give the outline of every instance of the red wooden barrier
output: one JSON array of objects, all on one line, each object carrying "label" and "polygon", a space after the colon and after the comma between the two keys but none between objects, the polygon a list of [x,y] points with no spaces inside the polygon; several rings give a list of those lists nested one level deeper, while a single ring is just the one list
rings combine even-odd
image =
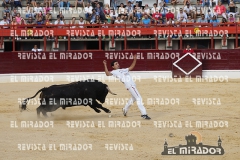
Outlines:
[{"label": "red wooden barrier", "polygon": [[[123,68],[128,67],[132,62],[132,56],[137,53],[138,59],[135,71],[172,71],[172,61],[178,59],[183,55],[181,50],[138,50],[132,51],[127,51],[114,52],[110,51],[87,51],[65,52],[46,52],[36,53],[28,52],[30,53],[22,52],[6,52],[0,54],[0,73],[42,73],[65,72],[103,72],[103,60],[107,60],[109,68],[110,70],[110,63],[113,59],[117,59]],[[236,49],[230,50],[196,50],[193,55],[202,61],[202,70],[240,70],[240,50]]]}]

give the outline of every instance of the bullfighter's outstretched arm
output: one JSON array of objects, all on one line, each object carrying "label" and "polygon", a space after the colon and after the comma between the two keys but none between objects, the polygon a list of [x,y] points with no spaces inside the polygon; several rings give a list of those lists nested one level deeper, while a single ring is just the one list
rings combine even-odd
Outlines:
[{"label": "bullfighter's outstretched arm", "polygon": [[129,71],[133,70],[136,64],[137,57],[136,53],[133,58],[134,59],[130,67],[129,66]]},{"label": "bullfighter's outstretched arm", "polygon": [[108,76],[112,76],[112,73],[109,72],[107,66],[107,61],[105,60],[103,61],[105,72],[105,74]]}]

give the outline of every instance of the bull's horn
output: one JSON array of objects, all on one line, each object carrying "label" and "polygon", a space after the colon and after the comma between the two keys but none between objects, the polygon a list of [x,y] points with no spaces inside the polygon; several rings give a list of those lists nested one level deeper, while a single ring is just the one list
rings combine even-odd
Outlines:
[{"label": "bull's horn", "polygon": [[109,87],[108,86],[106,87],[109,92],[113,95],[118,95],[114,93],[109,89]]}]

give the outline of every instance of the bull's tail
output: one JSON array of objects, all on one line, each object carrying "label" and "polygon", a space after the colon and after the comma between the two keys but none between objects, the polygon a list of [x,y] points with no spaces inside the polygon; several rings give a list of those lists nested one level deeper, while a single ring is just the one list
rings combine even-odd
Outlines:
[{"label": "bull's tail", "polygon": [[21,105],[20,106],[20,111],[26,110],[27,108],[27,104],[29,99],[35,98],[38,94],[44,90],[46,88],[43,88],[39,90],[34,96],[27,98],[24,100],[23,101]]}]

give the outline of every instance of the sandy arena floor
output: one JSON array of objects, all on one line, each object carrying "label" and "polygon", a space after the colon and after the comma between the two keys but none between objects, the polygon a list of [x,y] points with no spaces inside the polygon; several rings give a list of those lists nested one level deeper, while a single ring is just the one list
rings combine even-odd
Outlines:
[{"label": "sandy arena floor", "polygon": [[[25,98],[33,96],[39,89],[50,86],[55,83],[10,83],[0,84],[0,102],[0,111],[1,115],[0,122],[1,129],[0,136],[0,159],[16,160],[61,159],[101,159],[105,160],[109,159],[179,159],[200,160],[204,159],[211,160],[215,159],[230,160],[239,159],[240,153],[240,121],[239,117],[240,113],[240,80],[229,80],[228,82],[204,83],[196,83],[195,81],[188,83],[155,82],[154,80],[143,80],[137,83],[137,87],[143,98],[148,114],[153,120],[144,120],[140,117],[140,113],[135,103],[130,109],[126,118],[121,112],[123,100],[130,97],[129,93],[120,82],[106,82],[110,87],[112,91],[117,93],[117,97],[108,93],[108,102],[103,105],[112,111],[111,117],[103,111],[99,114],[90,108],[82,106],[63,109],[61,108],[54,112],[48,114],[50,118],[37,118],[36,111],[38,105],[28,104],[30,111],[19,112],[18,98]],[[208,145],[217,146],[218,136],[220,136],[222,141],[222,145],[225,151],[225,155],[189,155],[185,156],[181,155],[176,156],[172,155],[165,156],[161,155],[165,138],[169,147],[186,144],[185,136],[192,131],[198,131],[202,136],[202,143]],[[22,121],[30,121],[37,122],[42,121],[53,122],[53,127],[43,128],[24,128],[20,126]],[[196,121],[224,121],[224,127],[206,128],[200,128],[196,127]],[[192,98],[216,98],[222,105],[194,105]],[[165,98],[179,100],[179,106],[176,100],[167,105],[159,104],[151,105],[147,102],[147,98],[155,98],[155,100]],[[60,144],[73,144],[80,144],[87,148],[78,151],[68,150],[60,150]],[[69,128],[66,124],[70,121],[90,123],[94,124],[91,128],[81,127]],[[110,121],[120,121],[122,126],[124,122],[130,122],[132,127],[126,128],[120,127],[112,128],[108,125]],[[182,124],[182,128],[178,127],[160,126],[161,121],[176,121]],[[118,144],[129,144],[126,148],[130,149],[131,144],[134,150],[113,150]],[[29,144],[41,144],[39,150],[28,150]],[[186,121],[191,121],[192,128],[185,126]],[[103,121],[105,128],[99,126],[100,121]],[[49,150],[52,143],[56,150]],[[112,147],[107,149],[107,144],[114,144]],[[111,104],[109,102],[115,103],[118,99],[120,104]],[[18,128],[13,127],[16,122]],[[134,123],[139,125],[133,128]],[[115,102],[111,100],[110,98],[115,98]],[[19,150],[24,149],[25,144],[27,150]],[[155,127],[156,122],[160,125]],[[46,151],[42,147],[46,146]],[[56,84],[62,84],[67,82],[58,83]],[[12,127],[10,122],[13,121]]]}]

